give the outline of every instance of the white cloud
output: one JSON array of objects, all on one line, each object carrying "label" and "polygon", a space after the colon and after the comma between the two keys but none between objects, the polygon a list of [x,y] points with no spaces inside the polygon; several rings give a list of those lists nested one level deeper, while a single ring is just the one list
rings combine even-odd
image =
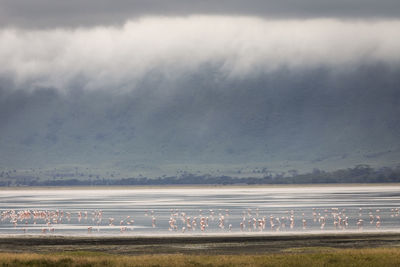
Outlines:
[{"label": "white cloud", "polygon": [[400,39],[398,35],[400,20],[362,21],[346,21],[323,19],[301,20],[266,20],[248,17],[195,16],[174,18],[160,17],[150,17],[128,22],[121,27],[100,27],[69,30],[63,29],[34,31],[28,30],[4,29],[0,31],[0,74],[12,77],[19,86],[30,88],[37,86],[49,86],[65,90],[78,79],[83,80],[82,86],[87,89],[107,88],[120,89],[126,87],[132,88],[139,79],[154,69],[162,70],[163,74],[171,79],[181,74],[194,71],[204,63],[217,62],[221,64],[221,73],[229,78],[245,77],[255,72],[270,72],[282,67],[291,68],[312,68],[320,66],[337,67],[357,65],[377,61],[393,64],[400,63]]}]

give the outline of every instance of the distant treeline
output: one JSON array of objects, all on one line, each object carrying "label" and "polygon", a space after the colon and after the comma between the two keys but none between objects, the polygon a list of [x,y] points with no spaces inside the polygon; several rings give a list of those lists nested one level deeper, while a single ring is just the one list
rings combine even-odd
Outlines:
[{"label": "distant treeline", "polygon": [[353,168],[341,169],[331,172],[315,169],[311,173],[298,174],[296,170],[289,171],[289,174],[282,173],[276,174],[265,174],[264,177],[240,177],[203,175],[199,175],[185,172],[178,176],[164,176],[156,178],[150,178],[144,177],[134,178],[108,179],[104,178],[82,179],[55,179],[41,180],[36,178],[24,177],[18,177],[14,179],[4,181],[0,181],[0,186],[79,186],[124,185],[207,185],[211,184],[222,185],[247,184],[249,185],[266,184],[307,184],[330,183],[393,183],[400,182],[400,166],[394,168],[386,167],[375,169],[367,165],[358,165]]}]

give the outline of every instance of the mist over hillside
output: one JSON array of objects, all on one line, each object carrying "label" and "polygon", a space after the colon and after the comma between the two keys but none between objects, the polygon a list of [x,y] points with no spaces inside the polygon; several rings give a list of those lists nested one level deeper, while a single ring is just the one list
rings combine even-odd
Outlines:
[{"label": "mist over hillside", "polygon": [[[66,165],[75,166],[106,167],[111,169],[159,175],[189,166],[204,172],[209,172],[200,166],[215,166],[221,169],[236,169],[248,165],[268,167],[272,170],[286,171],[291,169],[308,170],[315,168],[330,169],[347,167],[362,163],[378,166],[391,166],[399,163],[400,149],[400,67],[377,62],[355,67],[332,68],[324,66],[298,70],[282,68],[269,73],[256,73],[242,77],[226,78],[218,63],[205,64],[171,80],[163,71],[156,69],[145,75],[130,89],[120,92],[106,88],[94,91],[83,90],[78,80],[66,91],[61,91],[56,88],[37,88],[25,90],[3,76],[1,80],[0,99],[0,163],[1,167],[28,168],[47,168]],[[167,165],[173,166],[170,170],[163,167]]]},{"label": "mist over hillside", "polygon": [[369,163],[373,168],[398,166],[400,157],[400,41],[398,35],[400,20],[393,18],[372,18],[368,15],[358,20],[313,16],[306,19],[297,16],[282,18],[202,14],[179,16],[146,16],[128,19],[125,23],[64,27],[62,22],[36,27],[18,22],[15,26],[4,24],[0,29],[0,109],[0,172],[30,177],[69,175],[91,177],[158,177],[183,173],[246,176],[271,172],[278,173],[296,170],[300,173],[318,168],[329,171]]}]

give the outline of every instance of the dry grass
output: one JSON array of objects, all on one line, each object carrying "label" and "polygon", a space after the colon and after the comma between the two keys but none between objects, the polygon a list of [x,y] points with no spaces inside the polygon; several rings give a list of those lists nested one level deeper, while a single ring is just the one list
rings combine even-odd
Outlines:
[{"label": "dry grass", "polygon": [[78,252],[55,254],[28,254],[0,253],[0,266],[55,266],[59,267],[68,266],[158,266],[308,266],[360,266],[364,267],[371,266],[400,266],[400,248],[349,249],[336,249],[328,252],[326,248],[321,250],[317,248],[307,248],[303,251],[275,254],[251,255],[196,255],[174,254],[129,256],[113,255],[101,253],[85,252]]}]

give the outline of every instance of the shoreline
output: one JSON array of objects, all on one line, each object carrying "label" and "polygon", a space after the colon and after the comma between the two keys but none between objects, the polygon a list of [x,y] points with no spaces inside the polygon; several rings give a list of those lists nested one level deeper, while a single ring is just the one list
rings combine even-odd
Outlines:
[{"label": "shoreline", "polygon": [[323,183],[319,184],[313,183],[315,184],[267,184],[253,185],[243,184],[231,185],[213,184],[205,185],[207,184],[193,185],[126,185],[128,186],[112,185],[80,186],[18,186],[6,187],[0,186],[0,191],[4,191],[11,190],[9,191],[28,190],[101,190],[108,189],[112,190],[145,189],[188,189],[193,188],[197,189],[206,188],[206,189],[213,188],[280,188],[314,187],[372,187],[374,186],[381,187],[400,186],[400,183]]},{"label": "shoreline", "polygon": [[320,248],[339,249],[350,248],[357,248],[400,247],[400,232],[365,232],[363,233],[323,233],[280,235],[218,235],[196,236],[64,236],[60,235],[50,236],[15,236],[9,235],[0,236],[0,252],[33,253],[50,253],[68,251],[79,251],[102,252],[113,254],[135,255],[148,254],[182,253],[187,254],[234,254],[283,253],[289,249]]}]

